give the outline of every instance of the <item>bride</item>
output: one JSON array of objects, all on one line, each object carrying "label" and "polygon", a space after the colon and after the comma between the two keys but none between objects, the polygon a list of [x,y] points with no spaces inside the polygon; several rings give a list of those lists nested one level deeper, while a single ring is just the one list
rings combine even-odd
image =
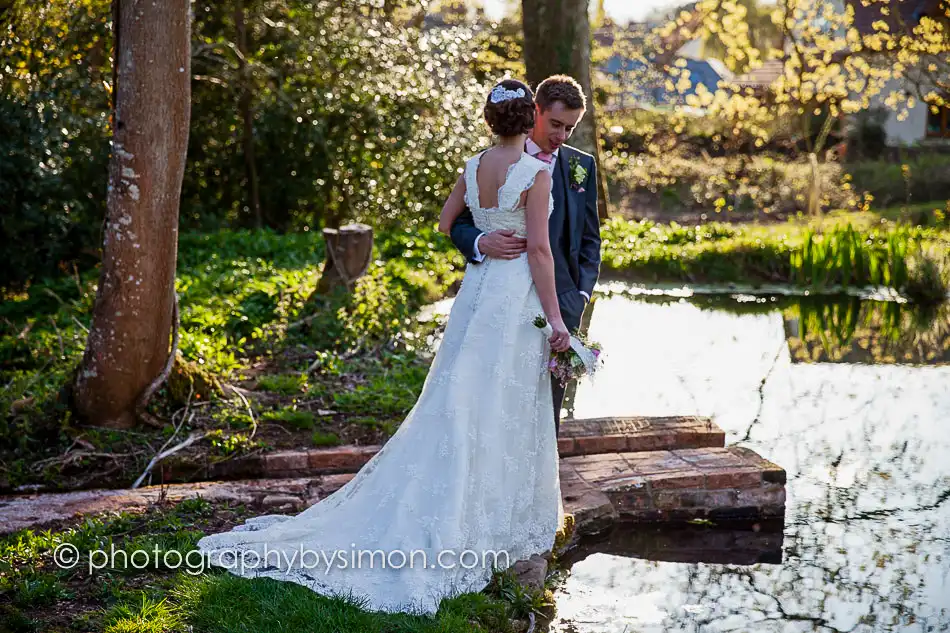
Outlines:
[{"label": "bride", "polygon": [[[571,341],[558,306],[547,220],[553,208],[550,175],[543,162],[524,153],[526,138],[534,123],[535,107],[530,89],[520,81],[504,80],[491,90],[483,110],[486,121],[499,140],[493,147],[469,159],[440,216],[440,230],[447,232],[458,215],[468,206],[479,229],[488,232],[506,228],[527,239],[527,251],[514,259],[490,259],[478,265],[469,264],[422,392],[404,422],[373,458],[343,487],[296,516],[262,516],[228,532],[202,537],[197,547],[213,563],[244,577],[266,577],[298,583],[326,596],[349,598],[367,610],[434,614],[443,598],[485,589],[494,571],[550,550],[563,518],[550,378],[546,366],[551,350],[566,351]],[[542,311],[553,331],[548,338],[532,322]]]}]

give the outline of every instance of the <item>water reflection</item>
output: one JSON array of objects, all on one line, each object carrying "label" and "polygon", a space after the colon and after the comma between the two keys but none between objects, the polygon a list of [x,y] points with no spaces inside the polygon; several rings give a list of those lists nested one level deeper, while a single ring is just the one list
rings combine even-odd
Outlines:
[{"label": "water reflection", "polygon": [[[727,432],[727,442],[746,445],[788,470],[788,496],[781,564],[748,561],[666,562],[631,557],[658,558],[656,548],[596,553],[577,563],[557,595],[558,617],[551,630],[582,633],[609,631],[795,631],[950,631],[950,389],[950,368],[946,363],[946,316],[939,316],[912,333],[906,325],[918,316],[906,310],[860,302],[848,304],[742,296],[723,299],[632,298],[616,294],[597,298],[588,333],[607,347],[605,363],[595,382],[581,384],[573,398],[573,412],[576,416],[710,414]],[[910,357],[889,347],[903,340]]]},{"label": "water reflection", "polygon": [[616,524],[607,533],[584,539],[563,555],[561,560],[567,567],[596,554],[608,554],[616,556],[639,558],[654,561],[749,565],[759,563],[782,563],[783,523],[779,520],[722,527],[672,526],[624,524]]}]

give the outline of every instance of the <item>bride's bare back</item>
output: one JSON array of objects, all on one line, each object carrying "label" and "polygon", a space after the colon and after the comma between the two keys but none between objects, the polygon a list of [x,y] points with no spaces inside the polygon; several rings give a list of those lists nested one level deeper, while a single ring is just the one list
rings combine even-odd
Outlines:
[{"label": "bride's bare back", "polygon": [[[504,147],[494,147],[483,154],[478,164],[476,175],[478,187],[479,206],[483,209],[495,209],[499,206],[498,193],[507,181],[512,169],[522,158],[523,150]],[[528,193],[526,189],[522,194],[518,207],[523,207]]]}]

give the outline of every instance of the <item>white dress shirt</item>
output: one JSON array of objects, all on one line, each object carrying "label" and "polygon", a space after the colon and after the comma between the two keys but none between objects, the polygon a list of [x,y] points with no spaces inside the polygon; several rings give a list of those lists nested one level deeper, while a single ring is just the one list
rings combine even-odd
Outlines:
[{"label": "white dress shirt", "polygon": [[[526,142],[525,150],[530,156],[535,157],[544,150],[536,144],[530,137]],[[486,234],[482,233],[475,239],[474,246],[474,259],[478,262],[482,262],[485,257],[478,249],[478,241]],[[552,153],[553,159],[546,165],[549,172],[553,177],[559,153],[559,148]],[[579,291],[589,303],[591,297],[584,291]]]}]

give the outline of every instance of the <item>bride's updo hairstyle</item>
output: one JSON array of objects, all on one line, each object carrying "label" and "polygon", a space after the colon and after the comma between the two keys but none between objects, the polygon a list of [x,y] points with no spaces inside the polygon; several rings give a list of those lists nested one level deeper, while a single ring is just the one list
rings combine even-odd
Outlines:
[{"label": "bride's updo hairstyle", "polygon": [[487,123],[494,134],[503,137],[510,137],[528,133],[535,125],[535,105],[532,92],[526,84],[520,81],[512,79],[504,79],[493,88],[488,97],[484,109],[484,116]]}]

